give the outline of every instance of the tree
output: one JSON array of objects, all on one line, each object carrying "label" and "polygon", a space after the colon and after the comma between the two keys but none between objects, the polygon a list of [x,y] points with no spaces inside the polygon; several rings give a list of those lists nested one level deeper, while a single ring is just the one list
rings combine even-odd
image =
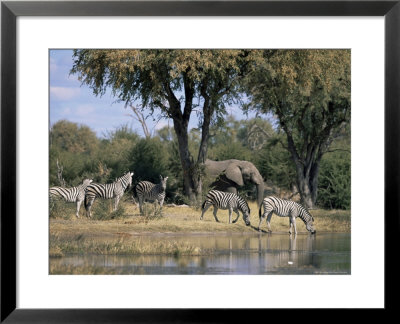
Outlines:
[{"label": "tree", "polygon": [[88,166],[91,162],[96,154],[98,149],[99,141],[95,133],[87,126],[77,124],[66,120],[62,120],[57,122],[51,127],[49,135],[50,148],[49,153],[50,185],[76,185],[82,183],[83,177],[87,176]]},{"label": "tree", "polygon": [[79,125],[75,123],[65,120],[60,120],[51,127],[50,134],[50,146],[54,145],[62,150],[71,152],[80,153],[90,153],[95,150],[98,144],[98,140],[95,133],[86,125]]},{"label": "tree", "polygon": [[[206,160],[210,124],[213,118],[221,118],[225,112],[225,104],[240,100],[237,94],[238,82],[247,66],[247,52],[239,50],[75,50],[73,55],[75,60],[71,73],[77,74],[81,82],[91,87],[95,95],[103,95],[107,89],[111,89],[114,96],[128,105],[136,101],[152,114],[157,110],[164,117],[171,118],[178,141],[181,166],[184,171],[184,192],[192,201],[199,197],[201,190],[201,164]],[[193,111],[199,115],[201,122],[201,138],[196,160],[189,152],[188,125]]]},{"label": "tree", "polygon": [[318,180],[321,158],[327,152],[333,139],[350,120],[350,50],[264,50],[258,58],[258,62],[246,79],[245,87],[251,102],[246,109],[255,109],[263,113],[272,113],[276,116],[280,128],[286,136],[285,148],[289,151],[296,170],[296,183],[303,203],[309,207],[313,207],[317,201]]}]

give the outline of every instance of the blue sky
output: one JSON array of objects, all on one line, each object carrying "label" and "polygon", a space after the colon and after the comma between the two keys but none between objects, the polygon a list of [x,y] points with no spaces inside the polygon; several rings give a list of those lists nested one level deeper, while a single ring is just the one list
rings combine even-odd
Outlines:
[{"label": "blue sky", "polygon": [[[139,123],[131,117],[129,108],[125,108],[123,103],[116,102],[116,98],[112,96],[110,91],[101,97],[94,95],[91,89],[79,82],[76,75],[70,75],[70,71],[73,65],[72,50],[50,50],[50,127],[58,121],[63,119],[89,126],[96,133],[98,137],[103,137],[108,131],[112,131],[122,125],[127,125],[139,134],[143,136],[143,132]],[[151,117],[147,119],[149,129],[153,131],[161,128],[168,124],[172,127],[172,120],[162,119],[155,123]],[[228,113],[234,115],[236,119],[248,119],[238,107],[227,107]],[[198,119],[195,112],[192,114],[189,126],[191,128],[198,126]]]}]

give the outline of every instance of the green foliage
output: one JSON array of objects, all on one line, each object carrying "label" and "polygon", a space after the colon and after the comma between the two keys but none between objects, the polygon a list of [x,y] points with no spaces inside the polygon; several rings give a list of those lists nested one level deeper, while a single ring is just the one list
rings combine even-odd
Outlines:
[{"label": "green foliage", "polygon": [[105,176],[97,181],[113,181],[128,171],[132,171],[132,159],[131,152],[140,140],[140,136],[126,126],[122,126],[108,133],[106,139],[102,141],[97,158],[98,164],[98,169],[99,173]]},{"label": "green foliage", "polygon": [[209,158],[213,160],[224,161],[222,160],[234,159],[252,161],[250,149],[249,150],[239,142],[231,142],[231,145],[226,145],[220,144],[211,148],[209,152]]},{"label": "green foliage", "polygon": [[68,186],[74,186],[80,184],[85,177],[90,178],[94,171],[93,158],[97,153],[100,142],[93,131],[91,131],[89,127],[64,120],[54,124],[50,132],[50,149],[49,153],[50,175],[50,185],[60,185],[57,176],[57,159],[64,170],[62,175]]},{"label": "green foliage", "polygon": [[[172,119],[177,136],[179,148],[179,155],[182,167],[187,171],[183,175],[185,193],[191,200],[195,199],[201,189],[198,168],[198,164],[205,161],[207,151],[209,128],[213,120],[217,123],[222,120],[226,113],[225,106],[240,102],[241,98],[239,94],[240,82],[248,66],[248,50],[205,50],[201,49],[189,50],[99,50],[80,49],[73,52],[74,63],[71,73],[77,74],[80,81],[90,87],[95,95],[103,95],[109,88],[117,99],[128,104],[136,101],[152,115],[157,111],[162,116]],[[191,116],[195,110],[200,120],[201,136],[198,147],[194,150],[198,157],[193,159],[193,149],[188,146],[188,127]]]},{"label": "green foliage", "polygon": [[257,160],[255,164],[263,178],[268,180],[275,184],[283,189],[291,189],[295,183],[296,176],[295,173],[295,168],[292,160],[288,151],[282,147],[282,145],[275,140],[277,139],[271,139],[259,152]]},{"label": "green foliage", "polygon": [[240,50],[90,50],[83,49],[74,51],[74,65],[71,73],[78,74],[79,80],[91,87],[96,95],[104,94],[107,89],[111,88],[115,96],[126,103],[136,99],[141,100],[142,107],[148,107],[153,110],[158,109],[169,111],[173,107],[167,107],[164,103],[168,89],[174,91],[189,90],[201,95],[215,95],[222,94],[227,96],[222,100],[229,102],[236,96],[236,92],[224,93],[227,87],[233,90],[237,85],[237,77],[245,63],[245,52]]},{"label": "green foliage", "polygon": [[[60,199],[55,198],[50,200],[49,205],[49,216],[50,218],[61,219],[69,220],[70,219],[75,218],[76,206],[76,204],[70,203],[68,203],[61,199]],[[81,206],[80,214],[82,214],[82,210],[83,208]]]},{"label": "green foliage", "polygon": [[104,220],[121,218],[125,216],[126,210],[123,203],[121,201],[118,205],[117,209],[114,212],[113,209],[114,199],[96,199],[94,203],[93,202],[92,213],[92,219],[97,220]]},{"label": "green foliage", "polygon": [[296,167],[296,181],[302,201],[307,207],[313,207],[317,196],[316,180],[318,176],[319,165],[322,157],[328,150],[333,137],[343,129],[350,121],[350,103],[351,83],[350,62],[351,56],[349,50],[264,50],[255,57],[256,63],[252,72],[247,75],[244,86],[252,102],[247,107],[263,113],[270,113],[275,114],[279,122],[279,127],[284,131],[287,141],[287,148]]},{"label": "green foliage", "polygon": [[61,120],[53,125],[50,134],[50,147],[57,147],[61,151],[65,151],[73,153],[82,153],[89,154],[96,150],[98,144],[98,140],[95,133],[88,127],[84,125],[79,125],[75,123],[65,120]]},{"label": "green foliage", "polygon": [[140,139],[130,152],[129,155],[129,160],[131,161],[130,170],[134,171],[134,180],[137,182],[144,180],[150,181],[154,183],[159,183],[159,176],[170,176],[167,167],[167,162],[168,154],[163,144],[159,138],[151,138],[149,139]]},{"label": "green foliage", "polygon": [[[116,98],[127,103],[138,102],[144,111],[153,114],[156,110],[160,115],[173,120],[173,126],[158,130],[153,138],[141,139],[136,132],[125,125],[107,133],[100,140],[89,127],[64,120],[54,124],[50,132],[50,185],[59,185],[57,159],[63,170],[62,175],[68,186],[78,185],[86,177],[101,183],[111,182],[128,170],[134,171],[134,184],[142,179],[158,183],[160,174],[169,176],[167,187],[167,198],[176,203],[188,203],[188,192],[196,192],[200,178],[202,157],[217,160],[235,159],[251,161],[255,164],[264,178],[280,187],[288,189],[302,180],[299,175],[310,174],[309,170],[320,170],[318,204],[329,207],[348,208],[350,200],[349,173],[345,172],[349,159],[336,154],[323,155],[333,146],[335,136],[341,133],[350,120],[350,52],[346,50],[254,50],[250,51],[230,50],[76,50],[74,54],[74,66],[71,72],[77,74],[82,83],[90,86],[95,94],[101,95],[110,87]],[[249,103],[244,109],[254,109],[268,118],[257,118],[239,121],[226,114],[225,106],[242,102],[244,91],[248,95]],[[189,120],[193,112],[197,113],[199,120],[198,128],[188,130]],[[243,192],[251,196],[251,188],[244,188]],[[203,192],[208,183],[204,178]],[[349,142],[343,148],[349,148]]]},{"label": "green foliage", "polygon": [[345,209],[347,210],[351,208],[351,170],[350,153],[329,153],[321,160],[321,168],[318,180],[319,182],[319,187],[317,203],[320,207],[335,209]]}]

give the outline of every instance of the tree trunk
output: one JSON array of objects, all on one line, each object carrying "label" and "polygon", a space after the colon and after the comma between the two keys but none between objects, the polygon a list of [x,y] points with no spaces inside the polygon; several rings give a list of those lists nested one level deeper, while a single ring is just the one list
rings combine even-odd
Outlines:
[{"label": "tree trunk", "polygon": [[301,160],[299,156],[295,147],[293,139],[290,135],[290,133],[286,132],[288,141],[288,148],[296,167],[297,183],[298,191],[301,198],[301,202],[305,207],[310,208],[314,208],[317,199],[318,179],[320,161],[322,156],[318,156],[315,160],[311,159],[303,159]]},{"label": "tree trunk", "polygon": [[198,165],[194,161],[189,152],[188,137],[188,131],[187,133],[188,123],[186,122],[180,122],[174,119],[174,128],[177,135],[179,150],[180,159],[183,172],[184,193],[189,199],[192,203],[196,202],[201,193],[201,184],[198,169]]},{"label": "tree trunk", "polygon": [[298,187],[301,199],[301,203],[306,207],[308,208],[312,208],[314,207],[314,203],[312,199],[312,192],[310,186],[310,180],[304,177],[298,177]]}]

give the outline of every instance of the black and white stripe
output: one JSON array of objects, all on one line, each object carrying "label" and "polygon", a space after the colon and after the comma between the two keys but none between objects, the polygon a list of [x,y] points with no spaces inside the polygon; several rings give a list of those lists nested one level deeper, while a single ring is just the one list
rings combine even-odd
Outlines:
[{"label": "black and white stripe", "polygon": [[85,196],[85,189],[91,184],[92,180],[90,179],[85,179],[82,184],[79,185],[75,187],[67,188],[55,186],[56,187],[51,187],[49,191],[50,193],[50,200],[58,198],[62,198],[63,199],[67,202],[72,202],[76,203],[76,217],[79,218],[79,212],[81,204],[84,200]]},{"label": "black and white stripe", "polygon": [[113,183],[105,184],[100,184],[94,183],[88,186],[86,190],[85,201],[85,206],[86,212],[88,217],[91,218],[91,207],[94,201],[98,197],[104,199],[114,199],[114,211],[117,209],[119,201],[127,187],[131,186],[132,180],[133,172],[128,172],[121,177],[116,179]]},{"label": "black and white stripe", "polygon": [[166,188],[166,184],[168,177],[163,178],[160,174],[160,183],[156,184],[148,181],[143,181],[139,182],[136,186],[136,193],[139,203],[140,212],[143,214],[143,209],[142,207],[145,201],[158,201],[161,210],[165,198],[166,192],[165,193]]},{"label": "black and white stripe", "polygon": [[[271,196],[271,197],[265,197],[259,210],[259,216],[260,220],[258,230],[260,230],[260,226],[263,220],[263,219],[267,218],[267,228],[271,233],[270,221],[273,213],[281,217],[289,217],[290,225],[289,233],[292,234],[292,227],[294,227],[295,234],[297,234],[296,223],[296,218],[299,217],[305,224],[308,231],[312,233],[316,232],[313,226],[314,219],[307,209],[298,203],[292,201],[279,198]],[[261,211],[262,205],[264,208],[264,212],[262,215]]]},{"label": "black and white stripe", "polygon": [[234,223],[238,220],[239,216],[239,211],[241,211],[243,215],[243,219],[248,227],[250,224],[250,218],[249,220],[250,213],[250,209],[245,199],[236,194],[232,193],[228,193],[220,191],[214,190],[209,191],[203,204],[202,205],[202,214],[199,220],[202,220],[204,214],[210,206],[214,206],[214,210],[213,214],[216,221],[219,222],[216,214],[219,208],[224,210],[229,209],[229,223],[232,223],[232,211],[234,211],[237,215],[236,219],[233,222]]}]

